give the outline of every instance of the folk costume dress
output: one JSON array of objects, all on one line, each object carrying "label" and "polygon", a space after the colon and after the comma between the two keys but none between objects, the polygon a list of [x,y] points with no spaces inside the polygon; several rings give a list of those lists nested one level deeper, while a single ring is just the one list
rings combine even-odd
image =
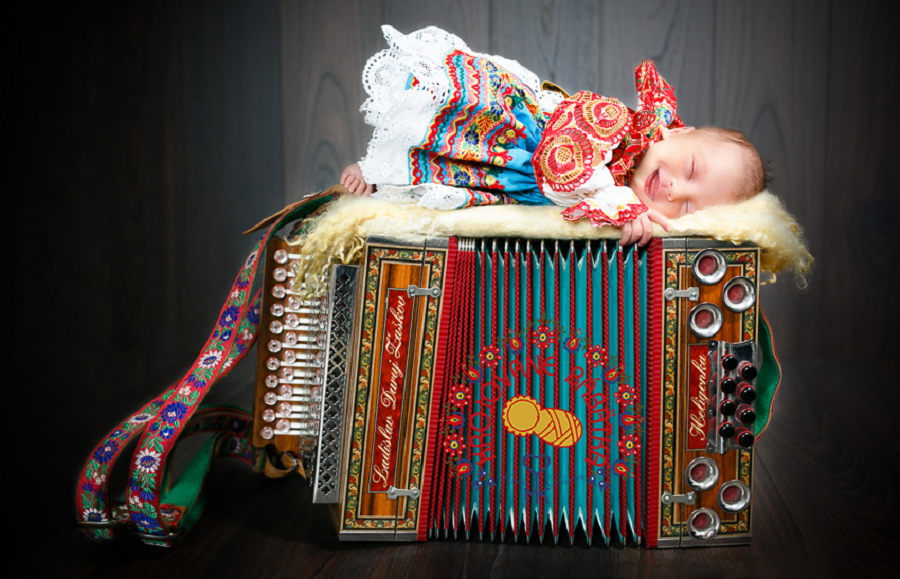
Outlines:
[{"label": "folk costume dress", "polygon": [[508,203],[555,204],[567,208],[561,213],[566,220],[590,219],[595,226],[620,225],[648,210],[627,185],[649,144],[660,139],[662,127],[682,127],[672,87],[658,75],[651,60],[642,62],[635,70],[639,106],[634,112],[616,99],[582,91],[570,96],[547,82],[542,87],[536,75],[510,59],[472,52],[459,37],[432,26],[405,36],[388,25],[382,28],[389,47],[369,59],[363,71],[363,85],[369,97],[361,108],[368,123],[375,128],[364,159],[359,162],[365,182],[377,185],[376,197],[409,201],[434,209],[456,209],[470,206]]}]

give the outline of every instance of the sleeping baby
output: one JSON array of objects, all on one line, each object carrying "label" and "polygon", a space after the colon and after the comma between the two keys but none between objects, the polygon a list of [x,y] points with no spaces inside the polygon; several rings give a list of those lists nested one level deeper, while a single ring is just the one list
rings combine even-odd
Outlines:
[{"label": "sleeping baby", "polygon": [[652,221],[670,231],[670,220],[704,208],[746,200],[766,188],[768,177],[758,152],[742,133],[733,129],[685,127],[678,115],[673,88],[658,75],[652,61],[643,61],[635,70],[639,106],[633,111],[617,100],[585,91],[570,95],[548,82],[541,88],[535,75],[514,61],[472,52],[458,37],[432,26],[405,36],[386,25],[383,30],[390,47],[369,59],[362,78],[369,97],[363,106],[367,122],[376,128],[363,161],[345,168],[340,181],[351,193],[410,201],[435,209],[455,209],[477,205],[513,203],[562,205],[562,218],[569,220],[588,219],[596,226],[610,225],[622,229],[622,244],[646,244],[652,235]]}]

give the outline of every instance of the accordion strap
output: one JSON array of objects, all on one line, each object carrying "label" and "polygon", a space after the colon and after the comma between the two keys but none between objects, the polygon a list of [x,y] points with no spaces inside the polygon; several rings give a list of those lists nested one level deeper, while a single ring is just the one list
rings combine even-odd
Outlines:
[{"label": "accordion strap", "polygon": [[[185,376],[124,421],[100,442],[89,457],[79,479],[76,495],[78,525],[90,536],[99,539],[112,539],[127,533],[150,545],[175,546],[198,520],[208,500],[213,459],[220,456],[238,458],[273,479],[301,469],[296,458],[283,455],[269,456],[255,448],[251,442],[252,416],[245,410],[228,406],[206,406],[200,404],[210,387],[229,373],[245,356],[255,341],[260,315],[261,289],[251,298],[250,290],[263,252],[271,236],[285,223],[305,216],[332,199],[335,192],[334,188],[293,204],[260,224],[269,228],[257,242],[238,274],[211,334],[196,360]],[[173,488],[169,489],[170,457],[178,440],[202,433],[213,434],[191,461]],[[139,438],[131,462],[130,480],[121,501],[110,501],[108,491],[109,475],[126,444],[133,438]]]}]

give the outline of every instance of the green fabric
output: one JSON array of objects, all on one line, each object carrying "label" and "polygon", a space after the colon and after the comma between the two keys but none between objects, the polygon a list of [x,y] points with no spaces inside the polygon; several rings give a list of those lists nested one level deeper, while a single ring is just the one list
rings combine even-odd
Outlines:
[{"label": "green fabric", "polygon": [[212,473],[212,462],[216,455],[217,448],[222,439],[230,438],[230,434],[217,433],[210,437],[193,458],[182,474],[172,490],[163,495],[160,502],[187,507],[179,526],[189,530],[199,518],[208,500],[208,489],[212,487],[211,483]]},{"label": "green fabric", "polygon": [[759,326],[758,338],[759,354],[759,369],[756,381],[757,396],[756,405],[756,415],[757,415],[755,432],[757,437],[765,430],[771,417],[772,407],[781,379],[781,367],[776,355],[770,327],[766,318],[761,315]]}]

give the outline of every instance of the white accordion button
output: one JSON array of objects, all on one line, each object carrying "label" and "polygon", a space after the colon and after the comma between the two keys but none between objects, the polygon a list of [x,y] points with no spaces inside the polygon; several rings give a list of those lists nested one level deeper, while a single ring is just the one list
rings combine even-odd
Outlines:
[{"label": "white accordion button", "polygon": [[267,405],[274,405],[277,401],[277,397],[275,393],[273,392],[267,392],[264,397],[264,400]]},{"label": "white accordion button", "polygon": [[274,432],[272,428],[268,426],[264,426],[260,431],[260,437],[266,440],[271,440],[274,436]]},{"label": "white accordion button", "polygon": [[282,348],[282,342],[273,339],[268,342],[267,347],[270,353],[275,353],[279,352]]},{"label": "white accordion button", "polygon": [[283,304],[279,303],[275,303],[270,307],[270,311],[273,316],[278,317],[282,316],[285,310]]},{"label": "white accordion button", "polygon": [[277,376],[271,374],[266,377],[265,382],[267,387],[272,388],[276,388],[278,385],[278,380]]},{"label": "white accordion button", "polygon": [[262,417],[265,422],[273,422],[275,419],[275,414],[274,410],[270,409],[267,409],[263,411]]},{"label": "white accordion button", "polygon": [[272,294],[275,298],[280,299],[285,297],[286,293],[285,286],[277,285],[272,288]]},{"label": "white accordion button", "polygon": [[281,282],[285,281],[287,278],[287,272],[285,268],[276,268],[273,273],[273,277],[276,281]]},{"label": "white accordion button", "polygon": [[280,363],[277,358],[273,357],[269,357],[266,362],[267,368],[272,371],[276,371],[280,367]]},{"label": "white accordion button", "polygon": [[279,264],[285,264],[288,260],[289,256],[286,250],[282,249],[278,249],[274,254],[274,260]]},{"label": "white accordion button", "polygon": [[282,322],[275,320],[270,323],[269,328],[272,333],[279,334],[283,331],[284,328]]}]

